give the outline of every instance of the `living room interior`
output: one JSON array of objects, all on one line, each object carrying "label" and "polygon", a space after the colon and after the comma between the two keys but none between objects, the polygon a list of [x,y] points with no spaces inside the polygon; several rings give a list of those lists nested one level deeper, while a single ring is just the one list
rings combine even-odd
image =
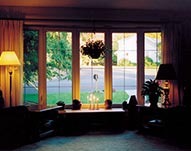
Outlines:
[{"label": "living room interior", "polygon": [[[89,0],[78,1],[74,0],[59,1],[43,0],[24,1],[0,0],[0,54],[0,87],[4,101],[0,114],[2,121],[0,133],[3,140],[0,146],[4,148],[17,148],[21,146],[38,142],[49,136],[62,135],[60,136],[80,135],[90,131],[116,131],[137,130],[143,134],[147,133],[164,137],[174,138],[178,141],[191,134],[191,123],[189,119],[191,115],[191,86],[190,73],[188,68],[191,64],[189,60],[191,56],[191,17],[190,12],[191,2],[187,0],[173,2],[169,0],[162,2],[158,0],[136,0],[132,1],[126,0],[99,0],[95,1]],[[157,107],[151,107],[147,95],[143,93],[143,84],[150,80],[155,80],[160,83],[163,90],[157,102]],[[103,42],[104,51],[98,59],[82,53],[85,46],[99,41]],[[3,52],[15,52],[17,59],[17,63],[9,62],[9,58],[3,62]],[[175,72],[171,77],[171,69],[164,70],[165,77],[158,77],[159,68],[163,65],[172,65]]]}]

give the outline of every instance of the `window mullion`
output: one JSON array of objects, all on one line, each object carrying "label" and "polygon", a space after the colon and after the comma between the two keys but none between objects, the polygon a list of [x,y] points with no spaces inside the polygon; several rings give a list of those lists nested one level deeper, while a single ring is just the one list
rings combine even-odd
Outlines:
[{"label": "window mullion", "polygon": [[[106,99],[112,100],[112,53],[106,53],[105,62],[105,76],[103,77],[108,77],[103,80],[105,81],[104,84],[105,82],[104,89],[104,100],[108,100]],[[112,33],[113,32],[109,31],[105,33],[105,42],[108,50],[109,48],[109,51],[112,47]]]},{"label": "window mullion", "polygon": [[138,103],[142,105],[144,104],[144,100],[142,96],[141,95],[142,85],[144,81],[144,33],[143,31],[139,31],[137,34],[137,95]]},{"label": "window mullion", "polygon": [[39,31],[39,46],[38,51],[39,61],[38,66],[39,64],[38,69],[39,67],[38,71],[39,75],[38,74],[39,78],[38,84],[39,86],[39,105],[44,106],[46,106],[46,92],[47,94],[46,89],[47,85],[46,84],[46,32],[42,29],[40,30]]},{"label": "window mullion", "polygon": [[75,29],[72,33],[72,72],[73,70],[72,75],[72,97],[73,99],[77,99],[80,100],[80,61],[79,40],[79,31],[78,31]]}]

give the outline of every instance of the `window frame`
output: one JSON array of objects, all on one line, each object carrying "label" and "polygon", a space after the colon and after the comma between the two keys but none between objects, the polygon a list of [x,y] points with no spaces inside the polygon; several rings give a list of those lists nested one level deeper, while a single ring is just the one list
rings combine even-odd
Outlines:
[{"label": "window frame", "polygon": [[[39,64],[38,68],[39,72],[38,85],[39,83],[39,95],[38,99],[39,105],[47,106],[46,105],[46,69],[46,31],[58,31],[71,32],[72,34],[72,99],[76,99],[80,100],[80,53],[79,48],[80,48],[79,44],[80,32],[92,32],[92,28],[70,27],[72,28],[58,27],[35,27],[28,25],[24,27],[27,29],[33,30],[37,30],[39,33],[39,49],[38,47]],[[129,32],[137,33],[137,89],[137,96],[138,104],[142,105],[144,104],[144,100],[140,93],[142,88],[142,84],[144,81],[144,33],[153,32],[161,32],[162,34],[162,26],[157,24],[157,25],[148,26],[146,25],[138,27],[136,25],[131,27],[122,28],[118,27],[100,27],[95,31],[98,32],[103,32],[105,35],[105,44],[107,48],[112,49],[112,33],[116,33]],[[105,66],[104,77],[108,77],[104,79],[104,100],[109,99],[113,100],[112,99],[112,57],[111,53],[107,53],[106,57],[105,58]],[[72,105],[72,101],[71,99],[71,103]]]}]

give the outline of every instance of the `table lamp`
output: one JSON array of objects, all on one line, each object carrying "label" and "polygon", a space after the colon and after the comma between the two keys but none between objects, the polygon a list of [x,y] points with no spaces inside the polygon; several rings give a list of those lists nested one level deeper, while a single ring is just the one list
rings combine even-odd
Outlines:
[{"label": "table lamp", "polygon": [[163,105],[168,106],[166,105],[171,105],[171,102],[169,100],[169,95],[170,89],[168,85],[169,80],[175,80],[176,78],[176,74],[174,68],[172,64],[161,64],[159,67],[159,69],[157,73],[156,80],[165,80],[165,85],[163,89],[164,89],[164,93],[165,97],[163,104]]},{"label": "table lamp", "polygon": [[13,70],[14,68],[12,67],[21,65],[19,61],[15,52],[13,51],[3,51],[0,57],[0,65],[3,66],[8,66],[8,70],[10,77],[10,108],[12,105],[12,76]]}]

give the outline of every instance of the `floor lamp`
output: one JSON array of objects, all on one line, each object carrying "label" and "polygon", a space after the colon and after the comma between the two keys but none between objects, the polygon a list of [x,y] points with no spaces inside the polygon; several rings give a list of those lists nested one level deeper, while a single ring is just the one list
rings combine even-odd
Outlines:
[{"label": "floor lamp", "polygon": [[8,70],[10,78],[10,106],[12,106],[12,74],[15,66],[19,66],[21,65],[17,56],[15,52],[13,51],[3,51],[0,57],[0,65],[3,66],[8,66]]},{"label": "floor lamp", "polygon": [[164,91],[165,98],[163,104],[164,106],[171,105],[171,102],[169,100],[169,93],[170,89],[168,83],[169,80],[175,80],[176,78],[176,74],[172,64],[161,64],[159,67],[159,69],[157,73],[156,80],[165,80],[165,86],[163,87]]}]

